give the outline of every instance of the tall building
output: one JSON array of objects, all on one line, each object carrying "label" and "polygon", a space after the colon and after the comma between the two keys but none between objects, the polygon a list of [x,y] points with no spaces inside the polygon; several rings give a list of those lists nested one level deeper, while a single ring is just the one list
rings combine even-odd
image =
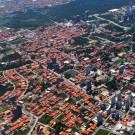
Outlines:
[{"label": "tall building", "polygon": [[91,81],[88,81],[87,79],[86,83],[87,91],[90,91],[92,87],[91,85]]},{"label": "tall building", "polygon": [[121,109],[122,108],[122,104],[121,101],[117,101],[116,104],[116,109]]},{"label": "tall building", "polygon": [[90,12],[88,9],[87,12],[86,10],[84,14],[85,16],[85,20],[87,20],[89,18]]},{"label": "tall building", "polygon": [[55,58],[51,58],[53,64],[56,64],[57,62],[56,58],[54,57]]},{"label": "tall building", "polygon": [[115,121],[118,121],[119,119],[119,112],[116,112],[115,115],[114,119],[115,117]]},{"label": "tall building", "polygon": [[110,115],[111,111],[111,106],[108,106],[107,110],[106,108],[107,115]]},{"label": "tall building", "polygon": [[106,108],[106,104],[105,103],[101,103],[100,106],[101,110],[105,110]]},{"label": "tall building", "polygon": [[133,9],[133,14],[135,20],[135,9]]},{"label": "tall building", "polygon": [[86,79],[84,78],[80,80],[80,86],[83,87],[86,85]]},{"label": "tall building", "polygon": [[52,69],[53,69],[53,63],[51,62],[47,62],[47,68]]},{"label": "tall building", "polygon": [[135,42],[133,42],[131,46],[131,50],[134,54],[135,52]]},{"label": "tall building", "polygon": [[135,33],[133,33],[132,38],[132,42],[135,42]]},{"label": "tall building", "polygon": [[132,41],[131,50],[134,54],[135,52],[135,32],[132,36]]},{"label": "tall building", "polygon": [[86,16],[84,12],[81,16],[81,20],[87,21],[86,20]]},{"label": "tall building", "polygon": [[81,19],[80,15],[77,15],[73,17],[73,21],[75,24],[79,22],[80,22]]},{"label": "tall building", "polygon": [[121,99],[121,94],[120,90],[116,92],[117,101],[120,101]]},{"label": "tall building", "polygon": [[134,15],[133,14],[129,14],[128,18],[129,16],[129,20],[133,20],[134,19]]},{"label": "tall building", "polygon": [[80,15],[77,15],[76,17],[76,21],[79,22],[80,22],[81,18]]},{"label": "tall building", "polygon": [[103,117],[101,113],[98,113],[97,116],[97,124],[100,125],[103,123]]},{"label": "tall building", "polygon": [[85,75],[88,76],[86,75],[90,74],[90,65],[86,65],[88,66],[85,66]]},{"label": "tall building", "polygon": [[125,107],[126,113],[128,111],[130,106],[129,102],[129,98],[126,98],[124,102],[125,103]]},{"label": "tall building", "polygon": [[112,95],[111,98],[111,106],[113,106],[116,102],[115,95]]},{"label": "tall building", "polygon": [[123,15],[122,19],[123,17],[123,22],[126,22],[128,20],[128,16],[127,15]]},{"label": "tall building", "polygon": [[92,24],[92,27],[91,32],[95,32],[96,28],[96,25],[94,24]]},{"label": "tall building", "polygon": [[17,119],[21,117],[22,113],[22,107],[18,105],[17,106],[13,108],[12,113],[13,113],[13,117],[11,121],[13,122],[17,120]]},{"label": "tall building", "polygon": [[58,72],[60,69],[59,63],[58,65],[57,63],[53,65],[54,71]]},{"label": "tall building", "polygon": [[17,96],[14,96],[10,98],[10,103],[11,101],[12,105],[16,105],[16,102],[15,101],[17,100]]},{"label": "tall building", "polygon": [[133,97],[131,93],[130,94],[128,98],[129,98],[129,105],[132,106],[133,104]]},{"label": "tall building", "polygon": [[119,75],[123,74],[124,72],[124,65],[121,65],[119,68]]}]

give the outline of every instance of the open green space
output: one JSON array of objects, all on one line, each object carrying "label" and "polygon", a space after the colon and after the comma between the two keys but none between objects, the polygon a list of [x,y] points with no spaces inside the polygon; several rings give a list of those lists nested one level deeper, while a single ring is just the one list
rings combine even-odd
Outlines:
[{"label": "open green space", "polygon": [[57,135],[59,135],[60,131],[61,133],[61,128],[66,128],[65,124],[61,123],[62,122],[57,122],[53,127],[53,128],[55,131]]},{"label": "open green space", "polygon": [[112,24],[108,24],[110,25],[105,26],[105,29],[111,30],[113,32],[124,32],[124,29]]},{"label": "open green space", "polygon": [[95,135],[108,135],[109,133],[109,131],[101,129],[99,129]]},{"label": "open green space", "polygon": [[56,118],[59,122],[60,121],[63,119],[64,115],[62,114]]},{"label": "open green space", "polygon": [[83,117],[81,117],[83,122],[85,123],[89,122],[87,121],[89,120]]},{"label": "open green space", "polygon": [[120,42],[126,41],[128,38],[122,38],[121,40],[120,36],[118,37],[113,36],[111,32],[107,32],[109,33],[104,33],[100,34],[96,33],[92,35],[95,36],[97,36],[101,38],[107,39],[113,42],[119,43]]},{"label": "open green space", "polygon": [[7,109],[6,105],[2,105],[0,108],[0,112],[6,111]]},{"label": "open green space", "polygon": [[75,125],[74,127],[73,125],[72,130],[73,132],[77,132],[78,131]]},{"label": "open green space", "polygon": [[79,111],[83,112],[87,109],[83,107],[79,109],[81,110]]},{"label": "open green space", "polygon": [[56,111],[58,109],[54,107],[54,108],[51,109],[54,111]]},{"label": "open green space", "polygon": [[83,47],[89,44],[89,39],[85,38],[86,37],[79,36],[78,38],[77,36],[74,40],[74,44],[73,42],[72,47],[76,46],[80,45],[79,46]]},{"label": "open green space", "polygon": [[73,70],[69,70],[64,73],[65,78],[69,79],[70,78],[75,76],[79,73],[77,71]]},{"label": "open green space", "polygon": [[53,118],[49,116],[45,115],[44,115],[39,119],[39,123],[40,122],[44,124],[49,124],[49,123]]},{"label": "open green space", "polygon": [[129,34],[133,34],[135,30],[135,26],[134,25],[131,27],[132,28],[128,30],[127,33]]},{"label": "open green space", "polygon": [[134,26],[135,20],[134,19],[132,20],[128,20],[124,22],[119,23],[119,24],[127,27],[131,27]]},{"label": "open green space", "polygon": [[122,64],[125,60],[126,59],[122,59],[118,60],[114,63],[117,65],[118,65]]},{"label": "open green space", "polygon": [[23,38],[19,38],[10,42],[12,44],[20,44],[25,42],[26,40]]},{"label": "open green space", "polygon": [[131,133],[127,131],[125,131],[124,135],[131,135]]},{"label": "open green space", "polygon": [[109,20],[113,21],[117,23],[118,21],[116,20],[118,20],[115,15],[111,14],[103,14],[105,15],[101,15],[101,17],[106,19]]},{"label": "open green space", "polygon": [[78,96],[76,99],[76,101],[79,101],[85,97],[81,96]]},{"label": "open green space", "polygon": [[0,47],[4,48],[9,44],[6,43],[0,43]]},{"label": "open green space", "polygon": [[94,98],[90,98],[90,102],[94,104],[97,102]]},{"label": "open green space", "polygon": [[7,86],[4,86],[0,84],[0,96],[1,96],[7,92]]},{"label": "open green space", "polygon": [[135,20],[128,20],[124,22],[119,22],[117,16],[116,16],[112,14],[103,14],[105,15],[101,15],[101,17],[112,21],[118,23],[122,26],[129,27],[133,26],[133,25],[135,22]]},{"label": "open green space", "polygon": [[21,28],[34,28],[40,26],[47,26],[51,24],[52,24],[51,20],[46,17],[43,15],[37,12],[32,13],[34,12],[30,10],[29,9],[27,13],[25,13],[21,12],[21,11],[13,13],[13,17],[11,13],[12,18],[11,16],[10,18],[10,15],[7,15],[3,17],[0,17],[0,26],[4,26],[14,28],[16,29]]},{"label": "open green space", "polygon": [[63,93],[59,95],[60,97],[65,98],[67,97],[67,95]]},{"label": "open green space", "polygon": [[72,105],[76,103],[76,101],[71,98],[68,100],[68,102],[71,106]]},{"label": "open green space", "polygon": [[26,128],[26,129],[22,131],[20,129],[19,131],[14,134],[16,135],[27,135],[30,130],[30,128]]}]

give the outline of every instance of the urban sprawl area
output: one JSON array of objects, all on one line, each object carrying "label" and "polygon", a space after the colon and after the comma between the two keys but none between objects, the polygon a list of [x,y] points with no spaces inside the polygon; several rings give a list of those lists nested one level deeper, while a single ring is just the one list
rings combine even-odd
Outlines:
[{"label": "urban sprawl area", "polygon": [[84,135],[129,135],[134,133],[135,125],[135,33],[135,6],[127,6],[117,9],[113,9],[101,14],[95,14],[91,15],[87,9],[83,14],[74,16],[72,20],[67,20],[59,23],[55,22],[53,25],[46,27],[41,26],[34,29],[21,29],[17,32],[11,28],[4,27],[0,28],[0,101],[0,135]]}]

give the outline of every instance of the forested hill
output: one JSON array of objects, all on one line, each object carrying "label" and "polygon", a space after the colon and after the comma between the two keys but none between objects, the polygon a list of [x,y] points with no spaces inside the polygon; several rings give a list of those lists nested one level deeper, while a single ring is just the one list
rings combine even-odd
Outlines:
[{"label": "forested hill", "polygon": [[76,0],[68,4],[64,5],[57,6],[50,9],[50,13],[51,17],[58,19],[59,17],[59,19],[64,18],[68,18],[68,19],[72,17],[74,15],[82,14],[84,11],[89,10],[90,10],[91,14],[97,13],[101,13],[106,11],[110,9],[122,7],[121,6],[127,5],[125,6],[132,4],[130,3],[135,4],[135,0]]},{"label": "forested hill", "polygon": [[30,9],[24,12],[25,11],[20,11],[9,15],[3,16],[5,17],[0,17],[0,26],[6,26],[16,28],[24,28],[35,27],[43,25],[43,26],[47,26],[53,23],[53,21],[55,22],[64,20],[65,19],[70,19],[75,15],[81,14],[85,11],[89,9],[91,14],[98,13],[102,13],[110,9],[117,8],[118,8],[125,5],[129,5],[130,3],[135,4],[135,0],[76,0],[66,4],[65,4],[53,7],[46,7],[42,8]]}]

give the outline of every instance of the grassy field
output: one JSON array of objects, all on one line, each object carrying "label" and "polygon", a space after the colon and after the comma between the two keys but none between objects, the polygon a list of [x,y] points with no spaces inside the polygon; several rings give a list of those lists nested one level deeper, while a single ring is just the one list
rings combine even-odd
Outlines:
[{"label": "grassy field", "polygon": [[84,98],[81,96],[80,96],[76,98],[76,101],[79,101]]},{"label": "grassy field", "polygon": [[40,26],[47,26],[51,24],[52,24],[51,20],[49,20],[45,15],[38,13],[40,12],[36,12],[32,13],[34,12],[30,10],[29,9],[27,13],[20,12],[16,12],[13,14],[7,15],[3,17],[0,17],[0,26],[5,26],[17,29],[20,28],[34,28]]},{"label": "grassy field", "polygon": [[100,128],[96,134],[97,135],[108,135],[109,133],[109,131],[101,129]]},{"label": "grassy field", "polygon": [[64,76],[68,79],[77,75],[79,73],[77,71],[73,70],[69,70],[65,72],[64,75]]},{"label": "grassy field", "polygon": [[45,116],[43,116],[39,119],[39,123],[40,122],[44,124],[48,124],[53,118],[49,116],[43,115]]},{"label": "grassy field", "polygon": [[69,104],[72,105],[76,103],[76,101],[70,98],[68,101]]},{"label": "grassy field", "polygon": [[118,60],[114,63],[117,65],[118,65],[122,64],[125,60],[126,59],[122,59]]},{"label": "grassy field", "polygon": [[2,105],[0,109],[0,112],[6,111],[7,109],[6,105]]},{"label": "grassy field", "polygon": [[64,115],[63,114],[57,117],[58,122],[59,121],[61,121],[63,119]]}]

